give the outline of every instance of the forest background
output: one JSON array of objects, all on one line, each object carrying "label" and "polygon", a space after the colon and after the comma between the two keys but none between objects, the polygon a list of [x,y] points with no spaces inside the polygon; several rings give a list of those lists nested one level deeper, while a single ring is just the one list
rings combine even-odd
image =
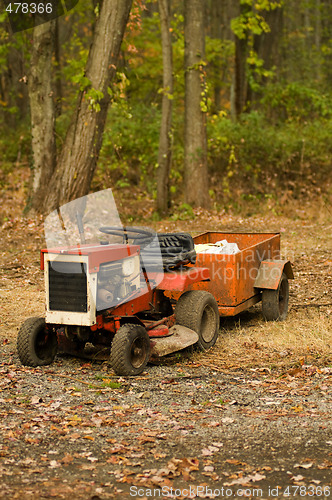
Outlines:
[{"label": "forest background", "polygon": [[[218,211],[239,212],[249,215],[267,209],[277,214],[293,204],[313,203],[318,200],[320,205],[328,208],[331,195],[332,103],[331,87],[332,71],[332,0],[290,0],[286,2],[262,0],[207,0],[160,2],[153,0],[134,0],[114,76],[108,88],[110,100],[101,150],[91,184],[92,191],[110,187],[121,196],[138,199],[151,208],[149,215],[155,219],[167,213],[173,219],[191,219],[194,215],[195,199],[199,199],[200,184],[194,193],[186,180],[185,157],[185,108],[186,104],[185,65],[185,20],[190,2],[201,9],[204,25],[204,49],[195,68],[201,77],[200,109],[206,132],[206,157],[208,184],[208,208]],[[8,209],[30,209],[34,167],[28,85],[33,51],[33,29],[10,34],[7,16],[3,10],[0,20],[0,183],[2,204],[1,223],[9,217]],[[55,135],[57,148],[61,149],[80,93],[85,84],[85,70],[101,2],[81,0],[72,11],[56,20],[55,33],[55,48],[52,58],[52,100],[55,106]],[[171,127],[168,133],[172,159],[167,176],[167,203],[159,213],[155,210],[158,197],[158,155],[162,117],[162,101],[165,94],[172,105]],[[172,45],[172,90],[164,86],[160,6],[164,3],[170,8],[168,19]],[[90,104],[97,113],[100,96],[92,87],[89,91]]]}]

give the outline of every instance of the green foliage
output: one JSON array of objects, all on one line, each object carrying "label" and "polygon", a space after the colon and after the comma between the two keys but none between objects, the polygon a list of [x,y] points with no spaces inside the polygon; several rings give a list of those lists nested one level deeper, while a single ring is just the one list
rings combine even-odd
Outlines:
[{"label": "green foliage", "polygon": [[10,45],[9,36],[3,24],[6,17],[7,16],[4,13],[0,14],[0,67],[4,67],[7,63],[7,56],[9,51]]},{"label": "green foliage", "polygon": [[[13,36],[7,32],[6,25],[3,13],[0,16],[0,78],[1,82],[0,89],[0,121],[7,121],[8,114],[20,117],[20,110],[18,104],[22,105],[23,101],[23,96],[21,90],[26,81],[26,75],[22,74],[16,75],[9,66],[11,58],[11,62],[14,58],[17,65],[17,61],[24,60],[28,63],[30,58],[29,48],[30,42],[30,37],[26,32],[18,33]],[[16,121],[12,119],[11,123],[16,125]]]},{"label": "green foliage", "polygon": [[328,118],[332,116],[332,99],[331,95],[323,93],[314,88],[309,87],[299,82],[294,82],[290,83],[285,83],[269,84],[265,89],[262,101],[264,109],[268,116],[277,116],[279,121],[284,120],[300,122],[303,120],[309,120],[323,118]]},{"label": "green foliage", "polygon": [[172,221],[185,220],[192,220],[196,217],[195,216],[194,212],[191,206],[186,203],[181,203],[177,208],[175,213],[170,217]]},{"label": "green foliage", "polygon": [[149,101],[157,102],[161,102],[161,97],[157,92],[162,86],[162,53],[159,24],[159,14],[155,14],[151,17],[142,19],[142,25],[138,36],[136,32],[128,33],[123,46],[127,52],[128,64],[125,70],[125,73],[130,82],[130,89],[128,89],[128,97],[133,97],[138,100],[149,97]]},{"label": "green foliage", "polygon": [[151,193],[154,187],[155,168],[157,161],[159,138],[160,111],[155,105],[148,108],[142,103],[136,103],[135,107],[130,107],[126,101],[123,102],[114,102],[110,110],[107,124],[104,134],[103,146],[100,155],[99,175],[108,178],[109,175],[117,187],[125,187],[131,184],[138,184],[142,181],[146,182],[147,188]]},{"label": "green foliage", "polygon": [[255,38],[259,37],[271,31],[270,27],[263,14],[280,6],[282,2],[271,2],[268,0],[241,0],[240,15],[231,20],[231,28],[233,32],[238,39],[246,41],[248,55],[246,61],[246,72],[249,85],[254,92],[261,92],[261,81],[272,77],[274,73],[272,70],[268,70],[264,68],[264,63],[263,59],[259,57],[255,49]]},{"label": "green foliage", "polygon": [[260,35],[265,32],[265,33],[270,31],[270,27],[265,20],[264,17],[252,11],[249,11],[233,19],[231,23],[231,27],[233,32],[239,39],[243,39],[247,37],[249,33],[253,35]]},{"label": "green foliage", "polygon": [[85,99],[87,99],[89,103],[89,109],[99,112],[101,108],[100,106],[100,102],[103,98],[104,96],[103,92],[98,90],[94,88],[90,88],[86,91],[85,95]]},{"label": "green foliage", "polygon": [[220,184],[223,196],[229,199],[234,199],[248,195],[258,198],[274,195],[278,196],[281,189],[287,189],[293,196],[299,196],[304,184],[309,181],[314,183],[323,181],[331,168],[332,145],[330,139],[332,127],[332,119],[319,118],[308,121],[289,121],[277,126],[268,121],[264,115],[256,112],[243,115],[240,121],[234,122],[224,116],[220,117],[214,116],[208,124],[209,148],[209,160],[213,174],[222,180]]},{"label": "green foliage", "polygon": [[62,82],[62,88],[63,92],[62,101],[63,112],[69,112],[76,103],[77,94],[91,84],[85,76],[85,68],[92,39],[93,27],[95,20],[97,14],[93,11],[91,0],[80,0],[69,16],[63,16],[58,19],[59,25],[59,31],[63,36],[61,51],[62,56],[61,60],[60,75]]},{"label": "green foliage", "polygon": [[62,69],[62,74],[68,84],[66,95],[66,98],[72,98],[74,91],[74,95],[76,98],[77,93],[85,88],[91,82],[84,75],[85,68],[88,55],[88,51],[89,47],[86,45],[85,40],[80,37],[79,33],[74,33],[65,46],[65,50],[68,50],[66,61]]},{"label": "green foliage", "polygon": [[234,33],[239,39],[243,39],[249,36],[256,35],[261,35],[262,33],[266,33],[270,31],[270,27],[266,21],[262,13],[270,11],[282,6],[284,1],[256,0],[240,0],[241,10],[241,15],[231,20],[231,28]]}]

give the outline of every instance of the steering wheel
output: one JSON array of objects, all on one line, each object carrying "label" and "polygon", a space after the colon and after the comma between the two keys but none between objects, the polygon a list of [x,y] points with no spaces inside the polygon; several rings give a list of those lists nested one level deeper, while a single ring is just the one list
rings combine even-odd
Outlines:
[{"label": "steering wheel", "polygon": [[[128,243],[128,237],[133,238],[137,241],[145,240],[148,238],[153,238],[155,233],[152,231],[136,227],[125,227],[109,226],[105,226],[98,229],[102,232],[106,234],[118,236],[122,236],[124,243]],[[132,234],[134,236],[129,236]]]}]

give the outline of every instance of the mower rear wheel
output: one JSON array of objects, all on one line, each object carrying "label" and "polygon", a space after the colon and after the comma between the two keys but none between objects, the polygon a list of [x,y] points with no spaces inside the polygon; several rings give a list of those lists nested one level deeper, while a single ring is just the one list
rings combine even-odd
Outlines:
[{"label": "mower rear wheel", "polygon": [[55,358],[57,351],[57,337],[55,332],[46,328],[45,319],[41,317],[30,317],[21,326],[18,332],[17,341],[17,349],[20,361],[23,365],[35,367],[51,364]]},{"label": "mower rear wheel", "polygon": [[110,356],[110,362],[112,367],[116,374],[124,376],[137,375],[143,372],[150,358],[150,339],[144,327],[132,324],[128,324],[120,327],[117,331],[113,339]]},{"label": "mower rear wheel", "polygon": [[282,274],[277,290],[265,289],[262,292],[262,312],[265,320],[270,321],[284,321],[286,318],[288,313],[289,293],[289,284],[287,276],[284,272]]},{"label": "mower rear wheel", "polygon": [[176,323],[191,329],[198,333],[199,339],[196,345],[199,350],[205,351],[211,348],[217,341],[219,330],[220,319],[217,302],[211,293],[201,290],[192,290],[194,291],[189,291],[180,296],[175,309]]}]

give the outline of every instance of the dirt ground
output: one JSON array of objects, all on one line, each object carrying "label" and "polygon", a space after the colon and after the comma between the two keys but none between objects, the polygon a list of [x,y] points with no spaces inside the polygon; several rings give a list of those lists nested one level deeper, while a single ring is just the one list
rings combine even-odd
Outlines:
[{"label": "dirt ground", "polygon": [[215,213],[197,212],[194,220],[154,222],[156,230],[201,230],[282,231],[282,254],[291,260],[296,278],[291,284],[290,312],[286,322],[270,324],[264,323],[258,306],[232,319],[222,320],[220,337],[215,347],[208,353],[173,355],[158,365],[149,365],[146,372],[135,378],[116,378],[106,363],[60,355],[49,367],[29,368],[21,366],[16,351],[16,331],[26,317],[43,314],[44,305],[43,277],[39,267],[39,248],[43,246],[43,220],[6,217],[0,229],[0,302],[1,306],[0,399],[0,498],[9,499],[49,498],[70,499],[145,498],[295,498],[312,497],[324,499],[332,497],[332,216],[324,207],[309,211],[301,206],[287,216],[270,213],[266,216],[241,217]]}]

